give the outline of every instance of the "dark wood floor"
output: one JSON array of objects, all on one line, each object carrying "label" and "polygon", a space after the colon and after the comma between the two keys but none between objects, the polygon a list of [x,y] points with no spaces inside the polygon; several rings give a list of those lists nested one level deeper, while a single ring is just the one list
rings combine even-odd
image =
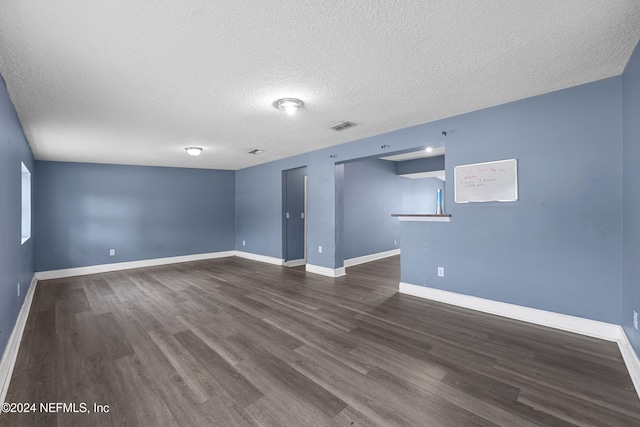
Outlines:
[{"label": "dark wood floor", "polygon": [[[349,275],[335,280],[307,273],[301,268],[282,268],[237,258],[221,259],[39,282],[6,401],[42,404],[48,402],[86,403],[91,413],[63,413],[1,414],[1,426],[97,426],[108,425],[253,426],[398,425],[427,426],[640,425],[640,402],[615,344],[397,294],[400,260],[396,257],[347,269]],[[94,404],[109,405],[109,413],[94,413]]]}]

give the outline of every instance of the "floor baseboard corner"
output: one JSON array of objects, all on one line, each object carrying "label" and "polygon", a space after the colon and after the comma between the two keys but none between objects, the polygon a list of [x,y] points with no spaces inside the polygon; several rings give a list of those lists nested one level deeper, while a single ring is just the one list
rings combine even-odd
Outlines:
[{"label": "floor baseboard corner", "polygon": [[640,359],[631,344],[622,326],[619,327],[620,337],[618,341],[618,345],[626,366],[639,398],[640,398]]},{"label": "floor baseboard corner", "polygon": [[336,269],[310,264],[306,263],[306,271],[312,273],[322,275],[328,277],[335,278],[340,277],[346,275],[346,271],[345,267],[334,268]]},{"label": "floor baseboard corner", "polygon": [[399,248],[391,250],[358,257],[344,260],[344,267],[350,267],[382,259],[393,256],[400,255],[402,249]]},{"label": "floor baseboard corner", "polygon": [[251,260],[265,263],[275,265],[282,266],[284,262],[283,259],[247,252],[235,250],[234,255],[238,257]]},{"label": "floor baseboard corner", "polygon": [[296,267],[301,266],[306,264],[306,259],[299,259],[295,260],[284,261],[282,266],[289,267]]},{"label": "floor baseboard corner", "polygon": [[640,360],[630,343],[622,326],[579,317],[573,316],[537,309],[486,299],[423,286],[400,282],[399,287],[399,292],[405,294],[483,312],[504,317],[574,333],[610,341],[617,343],[627,369],[639,398],[640,398]]},{"label": "floor baseboard corner", "polygon": [[619,341],[619,325],[528,307],[443,290],[424,286],[400,282],[398,292],[406,294],[441,302],[508,318],[527,322],[539,325],[615,342]]}]

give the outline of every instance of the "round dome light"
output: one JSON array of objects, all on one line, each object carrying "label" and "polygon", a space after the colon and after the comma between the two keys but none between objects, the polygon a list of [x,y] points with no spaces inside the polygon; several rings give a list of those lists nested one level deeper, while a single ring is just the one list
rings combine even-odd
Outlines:
[{"label": "round dome light", "polygon": [[278,109],[283,110],[289,115],[293,115],[300,108],[304,107],[304,102],[298,99],[292,98],[285,98],[274,101],[273,106]]}]

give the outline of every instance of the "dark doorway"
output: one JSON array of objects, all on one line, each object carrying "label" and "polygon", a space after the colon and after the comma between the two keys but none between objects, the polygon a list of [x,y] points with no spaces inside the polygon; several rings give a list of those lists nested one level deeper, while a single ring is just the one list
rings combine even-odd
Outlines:
[{"label": "dark doorway", "polygon": [[307,167],[301,167],[299,168],[283,171],[283,255],[286,266],[297,266],[306,264],[306,181]]}]

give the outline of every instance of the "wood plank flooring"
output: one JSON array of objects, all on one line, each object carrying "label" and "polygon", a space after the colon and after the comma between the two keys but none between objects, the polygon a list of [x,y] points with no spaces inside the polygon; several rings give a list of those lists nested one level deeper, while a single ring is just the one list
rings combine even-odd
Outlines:
[{"label": "wood plank flooring", "polygon": [[[332,279],[306,273],[303,268],[283,268],[233,257],[39,282],[6,401],[39,405],[35,413],[0,414],[0,426],[454,426],[640,426],[640,403],[616,344],[541,327],[398,294],[399,266],[398,256],[350,268],[346,277]],[[90,413],[42,412],[39,404],[52,402],[86,404]],[[94,404],[108,405],[108,413],[94,412]]]}]

